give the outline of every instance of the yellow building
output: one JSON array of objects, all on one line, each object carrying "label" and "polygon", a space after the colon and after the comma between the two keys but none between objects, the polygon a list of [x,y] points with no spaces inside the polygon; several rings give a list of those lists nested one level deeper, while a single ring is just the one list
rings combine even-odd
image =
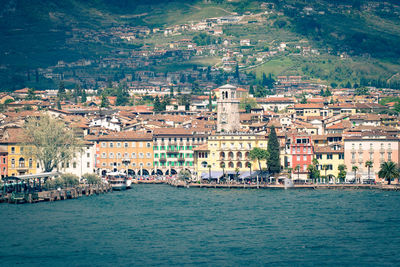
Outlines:
[{"label": "yellow building", "polygon": [[340,143],[335,143],[324,146],[315,146],[314,149],[315,157],[318,161],[317,167],[320,172],[321,176],[327,177],[326,182],[338,182],[337,178],[339,173],[338,169],[339,165],[344,164],[344,146]]},{"label": "yellow building", "polygon": [[151,175],[155,173],[153,166],[153,142],[151,134],[139,133],[132,131],[127,131],[108,135],[100,136],[91,140],[96,142],[96,150],[95,165],[98,173],[104,175],[108,172],[115,171],[127,172],[131,175]]},{"label": "yellow building", "polygon": [[25,140],[22,128],[9,128],[5,130],[3,137],[0,141],[0,145],[7,149],[8,155],[8,176],[14,176],[30,174],[36,174],[38,167],[35,159],[30,157],[26,153],[26,147],[22,144]]},{"label": "yellow building", "polygon": [[[211,171],[211,178],[216,179],[221,177],[224,173],[231,178],[234,178],[238,171],[241,178],[250,175],[250,171],[254,173],[260,169],[257,160],[251,161],[249,158],[249,152],[254,148],[267,149],[267,140],[264,135],[260,135],[241,133],[234,134],[232,133],[219,133],[210,136],[206,144],[195,149],[195,157],[196,175],[198,179],[204,178],[208,179]],[[261,169],[266,168],[266,161],[264,160],[260,162],[261,164]]]}]

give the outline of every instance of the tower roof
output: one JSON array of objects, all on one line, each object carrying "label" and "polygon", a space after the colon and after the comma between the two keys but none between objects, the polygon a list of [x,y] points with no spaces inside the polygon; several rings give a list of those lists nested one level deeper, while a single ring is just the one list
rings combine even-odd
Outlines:
[{"label": "tower roof", "polygon": [[221,89],[225,89],[236,90],[237,87],[230,84],[226,84],[218,88]]}]

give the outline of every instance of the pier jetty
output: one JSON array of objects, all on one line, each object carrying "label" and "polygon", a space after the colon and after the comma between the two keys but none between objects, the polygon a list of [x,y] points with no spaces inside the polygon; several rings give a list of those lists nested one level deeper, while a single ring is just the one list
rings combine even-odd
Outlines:
[{"label": "pier jetty", "polygon": [[108,184],[98,184],[94,185],[81,185],[74,187],[70,187],[61,189],[49,190],[37,192],[16,192],[8,193],[0,192],[0,202],[13,204],[34,203],[47,201],[51,202],[54,201],[70,199],[75,199],[84,196],[89,196],[107,193],[112,191],[112,187]]}]

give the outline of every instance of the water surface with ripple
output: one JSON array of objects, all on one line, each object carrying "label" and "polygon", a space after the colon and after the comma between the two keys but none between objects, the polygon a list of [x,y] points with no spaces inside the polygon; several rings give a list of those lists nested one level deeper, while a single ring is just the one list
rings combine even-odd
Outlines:
[{"label": "water surface with ripple", "polygon": [[131,190],[64,201],[22,205],[0,204],[1,223],[0,230],[0,266],[129,266],[180,265],[233,266],[244,265],[257,266],[261,265],[290,266],[296,265],[355,266],[398,265],[400,249],[400,193],[374,190],[283,190],[174,188],[166,185],[137,185]]}]

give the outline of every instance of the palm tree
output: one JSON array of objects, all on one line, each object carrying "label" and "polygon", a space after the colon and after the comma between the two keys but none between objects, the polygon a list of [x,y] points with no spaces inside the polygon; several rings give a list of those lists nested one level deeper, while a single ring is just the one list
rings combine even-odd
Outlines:
[{"label": "palm tree", "polygon": [[291,174],[293,170],[294,169],[289,167],[287,170],[288,170],[289,179],[292,179]]},{"label": "palm tree", "polygon": [[252,169],[251,166],[252,168],[252,163],[249,162],[248,165],[250,172],[250,179],[251,177],[252,173]]},{"label": "palm tree", "polygon": [[[221,167],[223,170],[223,178],[225,178],[225,170],[224,172],[225,167],[225,163],[223,162],[221,163]],[[220,183],[219,176],[218,178],[218,185]]]},{"label": "palm tree", "polygon": [[209,182],[211,182],[211,165],[207,165],[207,166],[209,170]]},{"label": "palm tree", "polygon": [[381,164],[380,170],[378,173],[379,178],[383,178],[383,179],[388,181],[388,185],[392,184],[391,183],[391,180],[399,176],[399,171],[395,163],[394,163],[390,161],[389,162],[385,162]]},{"label": "palm tree", "polygon": [[369,160],[365,162],[365,167],[369,168],[368,169],[368,180],[370,180],[370,170],[372,166],[373,168],[373,162],[370,160]]},{"label": "palm tree", "polygon": [[301,168],[300,165],[296,165],[295,170],[297,171],[298,175],[298,182],[299,182],[300,168]]},{"label": "palm tree", "polygon": [[313,182],[314,182],[316,170],[316,167],[313,165],[311,164],[307,166],[307,169],[309,173],[309,179]]},{"label": "palm tree", "polygon": [[357,183],[357,179],[356,176],[358,168],[357,166],[352,166],[352,171],[354,171],[355,182]]},{"label": "palm tree", "polygon": [[327,166],[326,164],[322,166],[323,169],[325,174],[325,178],[324,179],[326,184],[327,179],[327,175],[328,165]]},{"label": "palm tree", "polygon": [[235,168],[235,177],[237,181],[239,177],[239,168],[237,168],[239,167]]},{"label": "palm tree", "polygon": [[268,158],[268,151],[260,148],[254,147],[249,153],[249,159],[253,161],[256,160],[258,161],[259,169],[260,173],[262,173],[261,162],[261,160],[263,160]]},{"label": "palm tree", "polygon": [[[313,158],[312,160],[312,164],[315,168],[316,171],[318,171],[318,166],[319,162],[317,158]],[[317,182],[317,177],[315,177],[315,182]],[[318,178],[320,178],[319,176]]]},{"label": "palm tree", "polygon": [[346,165],[342,164],[341,163],[338,167],[339,172],[338,176],[339,180],[340,183],[340,179],[345,179],[346,174],[345,169],[346,171]]}]

